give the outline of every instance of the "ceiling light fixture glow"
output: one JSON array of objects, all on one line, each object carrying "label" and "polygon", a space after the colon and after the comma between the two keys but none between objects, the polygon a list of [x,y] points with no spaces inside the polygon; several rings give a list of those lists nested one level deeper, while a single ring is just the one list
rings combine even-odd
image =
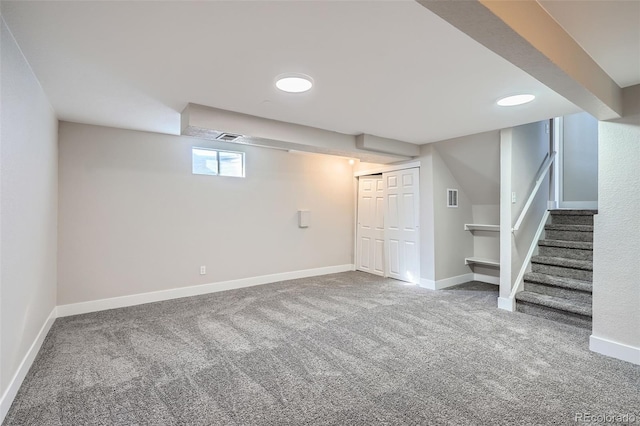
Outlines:
[{"label": "ceiling light fixture glow", "polygon": [[310,90],[313,85],[313,81],[310,77],[303,74],[284,74],[277,77],[276,83],[276,87],[281,90],[290,93],[301,93]]},{"label": "ceiling light fixture glow", "polygon": [[515,106],[525,104],[534,100],[536,95],[528,94],[518,94],[520,95],[515,95],[502,98],[497,101],[498,106]]}]

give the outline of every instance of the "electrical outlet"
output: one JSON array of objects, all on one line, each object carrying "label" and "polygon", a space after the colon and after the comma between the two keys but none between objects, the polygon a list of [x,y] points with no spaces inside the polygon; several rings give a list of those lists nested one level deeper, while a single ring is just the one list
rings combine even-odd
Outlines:
[{"label": "electrical outlet", "polygon": [[516,202],[516,192],[512,192],[511,200],[512,204],[515,204]]},{"label": "electrical outlet", "polygon": [[200,275],[205,275],[206,273],[206,266],[201,266],[200,269]]}]

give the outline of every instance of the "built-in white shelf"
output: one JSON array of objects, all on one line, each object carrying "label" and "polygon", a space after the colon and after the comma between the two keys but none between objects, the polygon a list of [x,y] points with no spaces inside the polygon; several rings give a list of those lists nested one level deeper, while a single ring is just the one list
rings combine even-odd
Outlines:
[{"label": "built-in white shelf", "polygon": [[474,231],[478,231],[499,232],[500,230],[500,226],[498,225],[480,224],[465,224],[464,226],[464,230],[473,232]]},{"label": "built-in white shelf", "polygon": [[465,258],[465,265],[471,265],[475,264],[499,268],[500,266],[499,260],[498,262],[494,260],[475,257],[467,257],[469,258]]}]

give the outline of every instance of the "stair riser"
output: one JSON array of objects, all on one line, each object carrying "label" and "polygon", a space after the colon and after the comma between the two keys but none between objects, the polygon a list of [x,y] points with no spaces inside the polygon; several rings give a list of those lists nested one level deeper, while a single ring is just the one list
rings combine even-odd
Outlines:
[{"label": "stair riser", "polygon": [[567,231],[561,230],[545,230],[545,238],[552,240],[578,241],[589,242],[593,242],[593,233],[591,232]]},{"label": "stair riser", "polygon": [[593,226],[593,216],[587,215],[555,215],[551,214],[552,222],[550,223],[557,224],[580,225],[588,225]]},{"label": "stair riser", "polygon": [[539,246],[539,256],[557,257],[580,260],[584,260],[593,261],[593,252],[590,250],[583,250],[579,249],[565,248],[546,246]]},{"label": "stair riser", "polygon": [[519,301],[516,305],[516,310],[520,312],[571,325],[591,330],[592,326],[591,318],[562,311],[538,305],[531,304]]},{"label": "stair riser", "polygon": [[566,288],[570,290],[592,293],[592,284],[585,282],[580,281],[579,283],[566,283],[569,279],[565,277],[552,277],[544,275],[538,276],[532,272],[530,273],[525,273],[524,277],[524,281],[526,282],[562,288]]},{"label": "stair riser", "polygon": [[586,303],[592,303],[592,297],[591,293],[557,287],[549,286],[525,281],[524,286],[525,291],[536,292],[534,293],[545,294],[550,296],[559,297],[569,300]]},{"label": "stair riser", "polygon": [[592,282],[592,271],[588,271],[551,265],[532,263],[532,272],[540,273],[562,277],[572,278],[590,282]]}]

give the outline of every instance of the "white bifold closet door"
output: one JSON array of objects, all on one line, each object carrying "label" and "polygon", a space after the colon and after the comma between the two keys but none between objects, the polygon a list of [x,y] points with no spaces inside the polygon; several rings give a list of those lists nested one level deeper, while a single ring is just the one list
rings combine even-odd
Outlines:
[{"label": "white bifold closet door", "polygon": [[358,193],[358,204],[356,262],[356,269],[377,275],[384,276],[384,208],[385,210],[383,179],[381,175],[376,176],[359,177]]},{"label": "white bifold closet door", "polygon": [[414,168],[384,173],[383,174],[385,193],[384,230],[387,265],[386,276],[404,281],[417,284],[420,278],[419,257],[419,168]]}]

